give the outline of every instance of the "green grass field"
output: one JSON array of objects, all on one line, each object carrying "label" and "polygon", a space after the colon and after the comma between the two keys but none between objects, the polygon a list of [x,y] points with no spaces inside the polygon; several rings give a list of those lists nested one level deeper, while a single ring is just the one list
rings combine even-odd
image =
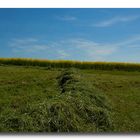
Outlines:
[{"label": "green grass field", "polygon": [[0,67],[0,132],[70,132],[118,132],[125,133],[140,132],[140,85],[140,71],[106,70],[84,69],[72,68],[74,69],[44,67],[34,66],[24,66],[4,65],[3,63]]}]

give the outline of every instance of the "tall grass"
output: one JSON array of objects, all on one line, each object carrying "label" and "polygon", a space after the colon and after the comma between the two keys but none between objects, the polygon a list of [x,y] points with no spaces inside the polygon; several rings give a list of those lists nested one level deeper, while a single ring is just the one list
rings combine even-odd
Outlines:
[{"label": "tall grass", "polygon": [[44,60],[38,59],[22,58],[0,58],[0,64],[6,65],[10,65],[27,66],[38,66],[54,68],[66,68],[73,67],[83,69],[89,69],[106,70],[116,70],[133,71],[140,71],[140,63],[131,63],[115,62],[91,62],[79,61],[63,60]]}]

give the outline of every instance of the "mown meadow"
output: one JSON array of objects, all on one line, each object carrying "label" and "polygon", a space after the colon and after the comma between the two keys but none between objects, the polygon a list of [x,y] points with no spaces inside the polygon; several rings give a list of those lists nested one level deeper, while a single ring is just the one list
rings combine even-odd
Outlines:
[{"label": "mown meadow", "polygon": [[[108,133],[140,133],[140,112],[139,108],[140,104],[140,65],[138,64],[121,63],[87,62],[63,61],[37,60],[29,59],[0,59],[0,132],[73,132]],[[104,66],[100,65],[104,63]]]}]

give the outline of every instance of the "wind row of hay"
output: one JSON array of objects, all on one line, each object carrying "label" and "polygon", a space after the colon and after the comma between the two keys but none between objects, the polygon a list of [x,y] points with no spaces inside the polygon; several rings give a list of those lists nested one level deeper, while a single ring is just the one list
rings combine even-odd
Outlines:
[{"label": "wind row of hay", "polygon": [[[107,97],[98,90],[91,85],[92,84],[86,81],[82,81],[77,69],[66,69],[68,70],[64,70],[58,78],[60,89],[61,87],[61,94],[62,100],[65,100],[68,105],[70,110],[69,113],[70,116],[74,115],[76,119],[74,124],[72,124],[72,127],[67,129],[67,130],[72,131],[71,129],[75,130],[79,132],[102,132],[109,131],[107,132],[113,131],[113,123],[111,117],[111,111],[112,109]],[[65,120],[65,123],[70,124],[70,122],[73,122],[73,118],[70,118],[69,122]],[[65,111],[61,111],[62,114],[65,114]]]},{"label": "wind row of hay", "polygon": [[38,66],[54,68],[67,68],[71,67],[83,69],[89,69],[106,70],[116,70],[133,71],[140,71],[140,63],[129,63],[113,62],[93,62],[79,61],[63,60],[44,60],[38,59],[22,58],[0,58],[0,64],[9,65],[27,66]]}]

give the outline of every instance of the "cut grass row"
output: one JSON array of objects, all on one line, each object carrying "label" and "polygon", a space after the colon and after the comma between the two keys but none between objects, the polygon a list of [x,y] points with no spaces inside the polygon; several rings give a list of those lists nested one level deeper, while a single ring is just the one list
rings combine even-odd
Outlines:
[{"label": "cut grass row", "polygon": [[[64,104],[69,104],[70,110],[72,111],[69,111],[69,116],[76,116],[73,118],[68,118],[71,119],[65,123],[69,125],[69,122],[74,120],[75,117],[75,122],[73,123],[71,127],[67,127],[67,130],[71,131],[84,132],[108,132],[113,131],[114,127],[112,119],[112,110],[111,105],[107,97],[99,91],[94,87],[87,81],[83,81],[81,80],[81,76],[77,70],[73,69],[67,69],[69,70],[64,70],[58,78],[59,84],[61,88],[61,92],[62,100],[64,100],[65,98],[66,103]],[[62,110],[61,114],[65,114],[64,110],[63,112]],[[61,127],[63,128],[62,124]]]},{"label": "cut grass row", "polygon": [[140,71],[140,63],[129,63],[113,62],[91,62],[79,61],[63,60],[45,60],[25,58],[0,58],[0,64],[3,65],[10,65],[27,66],[39,66],[53,68],[69,68],[71,67],[83,69],[87,69],[104,70],[115,70],[132,71]]}]

